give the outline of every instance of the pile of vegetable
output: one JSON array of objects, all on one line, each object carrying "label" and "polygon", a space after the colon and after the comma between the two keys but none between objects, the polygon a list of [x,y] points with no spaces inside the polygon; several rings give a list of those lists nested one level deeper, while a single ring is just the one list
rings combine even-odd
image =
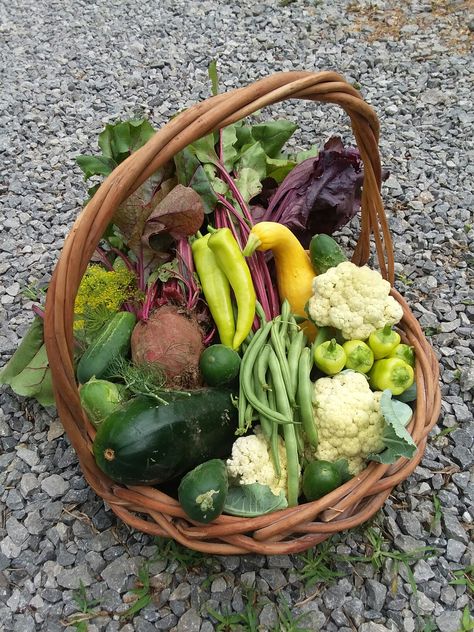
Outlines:
[{"label": "pile of vegetable", "polygon": [[[391,463],[401,456],[410,458],[417,449],[406,427],[412,416],[411,402],[415,399],[413,348],[403,343],[396,327],[403,317],[401,306],[390,296],[390,286],[375,269],[354,266],[331,235],[358,212],[363,171],[358,152],[334,137],[320,150],[291,154],[282,149],[297,127],[285,120],[261,123],[237,123],[194,142],[158,171],[118,208],[82,280],[74,306],[75,367],[81,403],[88,420],[97,430],[92,448],[98,466],[109,478],[126,485],[160,485],[176,496],[191,520],[208,523],[223,513],[239,516],[256,516],[323,497],[356,475],[371,461]],[[45,406],[54,402],[42,331],[43,307],[35,305],[36,318],[16,353],[0,374],[0,379],[19,394],[37,398]],[[131,121],[108,125],[99,138],[101,156],[79,156],[78,163],[87,178],[103,178],[155,133],[148,121]],[[93,197],[98,183],[88,193]]]}]

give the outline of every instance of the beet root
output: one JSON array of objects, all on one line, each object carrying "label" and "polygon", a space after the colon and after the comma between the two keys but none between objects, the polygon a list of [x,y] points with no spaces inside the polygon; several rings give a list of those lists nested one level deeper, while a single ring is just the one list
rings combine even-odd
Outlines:
[{"label": "beet root", "polygon": [[169,388],[184,389],[198,388],[201,384],[201,378],[199,368],[199,358],[204,348],[202,331],[197,322],[173,305],[166,305],[155,310],[150,316],[148,320],[137,323],[133,331],[131,339],[131,350],[133,363],[137,365],[144,364],[155,364],[163,373],[166,381],[165,386]]}]

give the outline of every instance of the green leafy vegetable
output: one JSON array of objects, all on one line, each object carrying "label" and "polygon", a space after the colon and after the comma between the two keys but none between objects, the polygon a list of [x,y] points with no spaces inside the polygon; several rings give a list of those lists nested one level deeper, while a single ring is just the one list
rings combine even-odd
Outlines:
[{"label": "green leafy vegetable", "polygon": [[213,190],[208,176],[203,166],[193,152],[190,149],[186,148],[174,156],[177,178],[179,183],[192,188],[201,196],[206,215],[210,213],[214,210],[217,201],[217,197]]},{"label": "green leafy vegetable", "polygon": [[383,438],[385,450],[377,454],[370,454],[367,458],[371,460],[386,464],[394,463],[399,457],[411,458],[417,450],[417,446],[408,432],[405,427],[409,422],[412,416],[413,412],[408,404],[392,398],[391,390],[387,389],[383,391],[380,402],[381,411],[384,417],[386,423]]},{"label": "green leafy vegetable", "polygon": [[294,133],[298,127],[297,125],[281,118],[280,120],[270,121],[252,126],[251,131],[251,135],[256,141],[260,141],[265,152],[269,156],[273,158],[279,157],[279,153],[285,144]]},{"label": "green leafy vegetable", "polygon": [[99,136],[98,144],[102,152],[102,156],[81,155],[76,158],[76,162],[84,173],[84,179],[86,180],[95,175],[109,175],[115,167],[132,153],[144,145],[155,133],[155,131],[151,124],[145,119],[139,120],[121,121],[115,124],[108,124],[104,130]]},{"label": "green leafy vegetable", "polygon": [[257,483],[252,483],[229,488],[223,512],[234,516],[247,517],[253,517],[265,514],[285,508],[288,506],[284,492],[282,490],[278,496],[273,493],[268,486]]},{"label": "green leafy vegetable", "polygon": [[47,355],[44,343],[33,358],[23,370],[15,376],[11,378],[9,383],[13,391],[18,395],[35,398],[38,402],[44,406],[49,406],[54,405],[55,401],[53,392],[52,383],[51,372],[49,368]]},{"label": "green leafy vegetable", "polygon": [[43,344],[43,322],[41,318],[35,317],[32,324],[26,333],[17,349],[9,361],[0,372],[0,384],[11,384],[11,380],[24,370],[33,359],[40,349]]},{"label": "green leafy vegetable", "polygon": [[417,397],[417,393],[416,382],[414,382],[411,386],[402,393],[396,396],[396,399],[402,402],[408,403],[409,402],[415,401]]}]

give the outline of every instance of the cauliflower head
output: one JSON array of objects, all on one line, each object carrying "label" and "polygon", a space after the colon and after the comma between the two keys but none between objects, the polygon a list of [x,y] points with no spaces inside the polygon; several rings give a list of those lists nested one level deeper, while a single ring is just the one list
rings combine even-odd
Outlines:
[{"label": "cauliflower head", "polygon": [[313,294],[308,303],[308,312],[313,321],[319,326],[330,326],[340,330],[344,338],[348,340],[355,339],[366,340],[373,331],[388,324],[393,325],[397,323],[402,319],[403,313],[402,307],[393,297],[389,296],[391,286],[389,282],[383,279],[379,272],[366,266],[360,267],[350,262],[343,262],[320,275],[315,277],[313,284]]},{"label": "cauliflower head", "polygon": [[314,420],[319,436],[319,442],[315,454],[316,458],[333,462],[339,459],[347,459],[349,472],[354,475],[364,469],[366,457],[371,453],[378,453],[384,448],[383,437],[385,422],[380,409],[380,400],[382,393],[371,391],[367,380],[363,374],[349,371],[330,377],[318,379],[314,385],[312,396]]},{"label": "cauliflower head", "polygon": [[274,469],[269,446],[260,427],[256,426],[252,435],[240,437],[233,443],[231,456],[226,463],[229,477],[239,484],[247,484],[258,483],[268,486],[275,495],[279,495],[281,491],[287,494],[287,463],[286,452],[283,440],[280,436],[278,448],[280,458],[281,474],[278,479]]}]

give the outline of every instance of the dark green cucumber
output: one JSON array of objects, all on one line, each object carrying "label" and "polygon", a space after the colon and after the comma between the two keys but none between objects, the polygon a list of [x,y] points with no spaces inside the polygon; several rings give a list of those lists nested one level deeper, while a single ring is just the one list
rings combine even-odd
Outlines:
[{"label": "dark green cucumber", "polygon": [[117,312],[111,319],[104,329],[85,351],[78,364],[77,369],[77,377],[79,382],[83,384],[93,377],[99,378],[106,376],[107,371],[111,365],[118,357],[127,353],[130,343],[131,335],[136,322],[136,316],[129,312]]},{"label": "dark green cucumber", "polygon": [[331,237],[325,234],[317,234],[312,237],[309,248],[311,262],[316,272],[319,274],[325,273],[328,269],[348,260],[344,252],[337,242]]},{"label": "dark green cucumber", "polygon": [[210,459],[227,457],[230,453],[237,424],[237,410],[231,400],[233,392],[227,389],[204,388],[185,394],[163,394],[169,404],[159,404],[156,400],[141,396],[134,398],[109,416],[101,425],[94,440],[93,449],[97,465],[112,479],[123,484],[155,484],[167,481],[188,472],[196,466]]},{"label": "dark green cucumber", "polygon": [[222,513],[228,492],[228,478],[227,469],[224,462],[219,459],[212,459],[198,466],[184,476],[178,488],[178,498],[183,509],[191,519],[204,523],[209,523]]}]

